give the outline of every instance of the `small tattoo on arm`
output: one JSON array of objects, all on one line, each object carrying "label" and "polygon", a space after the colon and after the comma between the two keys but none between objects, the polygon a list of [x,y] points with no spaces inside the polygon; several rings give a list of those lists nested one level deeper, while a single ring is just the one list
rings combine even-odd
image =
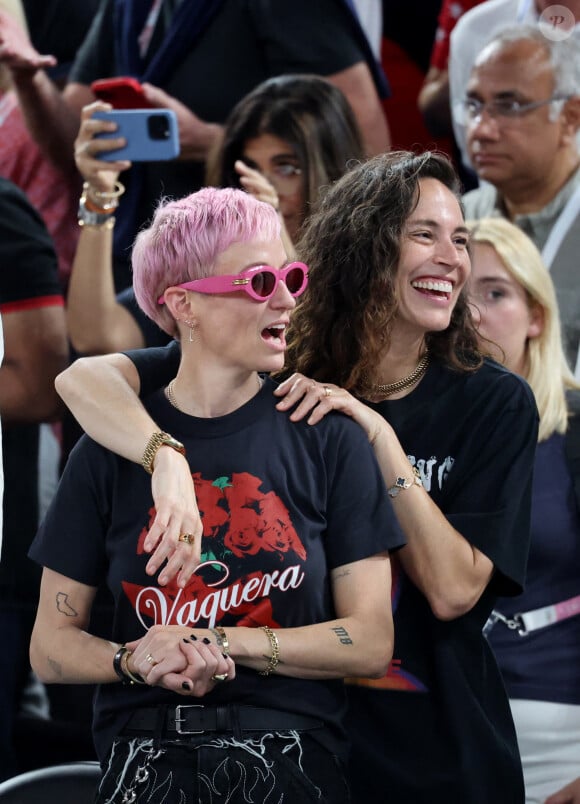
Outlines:
[{"label": "small tattoo on arm", "polygon": [[334,627],[330,629],[335,632],[341,644],[350,645],[354,644],[345,628],[341,626],[337,627]]},{"label": "small tattoo on arm", "polygon": [[62,592],[58,592],[56,596],[56,607],[59,612],[64,614],[69,617],[78,616],[78,612],[72,607],[70,605],[68,601],[68,594]]},{"label": "small tattoo on arm", "polygon": [[336,580],[345,577],[349,576],[351,573],[351,571],[347,569],[341,569],[333,573],[333,580]]},{"label": "small tattoo on arm", "polygon": [[53,672],[58,678],[62,678],[63,673],[62,672],[62,667],[60,663],[48,657],[47,662]]}]

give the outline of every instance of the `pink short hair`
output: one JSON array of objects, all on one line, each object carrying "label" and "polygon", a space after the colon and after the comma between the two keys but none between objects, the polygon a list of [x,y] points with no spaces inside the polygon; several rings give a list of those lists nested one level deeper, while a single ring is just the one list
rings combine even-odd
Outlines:
[{"label": "pink short hair", "polygon": [[133,286],[137,302],[145,314],[171,335],[177,334],[175,321],[165,306],[156,301],[168,287],[212,275],[217,257],[235,243],[254,240],[270,241],[280,237],[280,222],[277,214],[271,205],[258,201],[251,195],[238,189],[207,187],[176,201],[161,201],[149,227],[138,234],[132,251]]}]

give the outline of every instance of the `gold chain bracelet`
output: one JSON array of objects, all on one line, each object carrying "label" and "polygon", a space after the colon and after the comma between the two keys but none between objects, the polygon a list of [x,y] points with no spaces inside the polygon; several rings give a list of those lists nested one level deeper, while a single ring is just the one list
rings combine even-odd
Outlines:
[{"label": "gold chain bracelet", "polygon": [[271,655],[265,670],[259,671],[259,675],[265,676],[269,676],[274,670],[279,663],[280,654],[279,641],[274,631],[269,626],[261,626],[260,628],[264,631],[271,645]]}]

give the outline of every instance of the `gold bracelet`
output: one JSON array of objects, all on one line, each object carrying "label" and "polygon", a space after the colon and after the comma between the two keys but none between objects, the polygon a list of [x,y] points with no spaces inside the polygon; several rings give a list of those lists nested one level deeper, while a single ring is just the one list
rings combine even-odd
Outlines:
[{"label": "gold bracelet", "polygon": [[217,645],[226,657],[230,657],[230,650],[229,641],[224,628],[220,626],[218,626],[209,629],[213,634],[215,636]]},{"label": "gold bracelet", "polygon": [[125,648],[125,650],[120,659],[120,666],[121,670],[126,677],[129,681],[129,684],[146,684],[146,681],[139,675],[133,673],[130,669],[128,665],[128,661],[130,656],[132,655],[132,651]]},{"label": "gold bracelet", "polygon": [[125,191],[125,187],[120,181],[116,181],[112,191],[100,191],[91,185],[86,180],[83,184],[83,194],[91,196],[96,199],[103,200],[106,202],[114,202],[123,195]]},{"label": "gold bracelet", "polygon": [[267,626],[261,626],[260,628],[264,631],[267,636],[270,643],[271,649],[272,652],[265,670],[259,671],[259,675],[264,676],[269,676],[274,670],[279,663],[280,651],[278,638],[273,630]]},{"label": "gold bracelet", "polygon": [[422,488],[423,484],[417,467],[413,467],[413,476],[412,480],[408,480],[403,477],[398,476],[392,486],[387,489],[387,493],[391,498],[395,498],[403,490],[409,489],[411,486],[416,485]]},{"label": "gold bracelet", "polygon": [[143,454],[141,462],[142,466],[149,474],[153,474],[155,456],[161,446],[168,446],[175,450],[183,455],[187,454],[183,444],[175,439],[169,434],[165,432],[159,431],[153,434],[148,441]]}]

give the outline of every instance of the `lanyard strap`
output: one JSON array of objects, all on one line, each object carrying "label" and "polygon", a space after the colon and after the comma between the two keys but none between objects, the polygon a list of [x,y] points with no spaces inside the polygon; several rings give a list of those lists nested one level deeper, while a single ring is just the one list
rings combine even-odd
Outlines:
[{"label": "lanyard strap", "polygon": [[526,612],[514,614],[511,618],[504,615],[494,609],[484,628],[484,633],[488,633],[496,622],[500,621],[511,630],[517,630],[520,636],[524,636],[533,631],[541,629],[574,616],[580,614],[580,595],[564,601]]}]

